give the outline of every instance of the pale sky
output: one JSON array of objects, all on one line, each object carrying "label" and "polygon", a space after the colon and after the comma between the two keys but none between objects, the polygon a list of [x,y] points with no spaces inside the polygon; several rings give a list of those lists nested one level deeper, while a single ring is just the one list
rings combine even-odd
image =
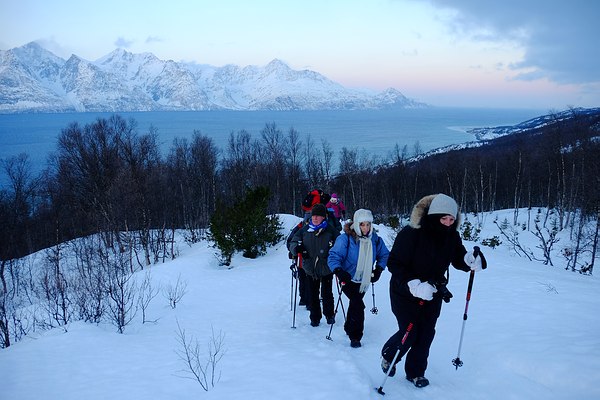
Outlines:
[{"label": "pale sky", "polygon": [[391,87],[416,100],[439,106],[522,108],[560,110],[570,107],[600,107],[600,2],[593,0],[513,0],[495,1],[473,0],[210,0],[105,0],[101,1],[71,0],[0,0],[0,50],[6,50],[35,41],[66,60],[72,53],[92,62],[119,47],[134,53],[151,52],[162,60],[189,61],[216,66],[229,64],[263,66],[273,59],[281,59],[294,69],[311,69],[347,87],[363,87],[379,90]]}]

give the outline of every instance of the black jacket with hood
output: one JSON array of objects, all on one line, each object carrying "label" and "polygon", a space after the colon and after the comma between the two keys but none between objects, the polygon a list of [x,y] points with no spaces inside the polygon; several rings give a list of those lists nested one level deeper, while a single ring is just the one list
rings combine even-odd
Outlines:
[{"label": "black jacket with hood", "polygon": [[336,239],[339,235],[339,231],[335,229],[329,222],[327,226],[316,231],[312,231],[309,224],[305,225],[296,232],[289,243],[289,249],[292,254],[296,254],[296,248],[300,242],[304,245],[309,255],[308,259],[303,259],[302,266],[306,274],[316,279],[332,274],[328,266],[328,260],[329,250],[334,244]]},{"label": "black jacket with hood", "polygon": [[429,207],[435,195],[430,195],[421,199],[413,208],[409,225],[405,227],[398,233],[388,259],[388,269],[392,275],[390,283],[390,294],[405,297],[412,296],[406,283],[414,279],[418,279],[424,282],[437,283],[446,281],[446,273],[451,263],[457,269],[467,272],[471,270],[464,261],[464,256],[467,251],[463,245],[457,228],[460,222],[458,218],[451,227],[444,227],[439,221],[440,215],[428,216]]}]

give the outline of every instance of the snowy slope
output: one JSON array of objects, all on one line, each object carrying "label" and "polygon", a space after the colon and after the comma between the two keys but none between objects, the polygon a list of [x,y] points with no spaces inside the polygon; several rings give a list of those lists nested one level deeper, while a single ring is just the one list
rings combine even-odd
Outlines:
[{"label": "snowy slope", "polygon": [[[385,272],[374,288],[378,315],[368,313],[374,303],[371,292],[366,295],[366,325],[362,348],[352,350],[342,328],[343,317],[339,312],[331,335],[333,340],[325,340],[330,327],[323,323],[315,329],[309,325],[308,312],[300,306],[297,311],[296,329],[291,329],[290,293],[291,277],[287,252],[283,244],[271,249],[266,256],[251,260],[235,256],[232,269],[222,269],[212,255],[213,250],[203,243],[189,247],[183,243],[179,245],[182,256],[171,262],[149,268],[154,283],[173,284],[180,278],[188,283],[187,292],[174,310],[160,294],[151,305],[146,317],[157,322],[142,324],[139,315],[121,336],[113,326],[72,323],[66,332],[59,330],[42,332],[0,351],[0,375],[2,379],[2,398],[25,400],[42,399],[126,399],[130,400],[163,399],[303,399],[351,400],[383,398],[373,389],[381,384],[384,376],[379,367],[381,346],[396,329],[387,294],[390,273]],[[483,247],[490,268],[476,274],[461,356],[464,366],[456,370],[450,361],[456,357],[463,315],[468,274],[452,269],[449,287],[455,298],[442,309],[427,372],[431,385],[419,390],[403,379],[402,369],[385,384],[386,399],[496,400],[517,399],[600,399],[600,320],[597,315],[600,304],[600,283],[597,278],[564,271],[561,267],[549,267],[514,256],[505,245],[494,250]],[[225,356],[218,365],[221,380],[206,393],[196,381],[183,378],[185,367],[178,358],[177,323],[205,347],[214,331],[224,333]],[[384,240],[391,247],[394,235],[389,228],[377,226]],[[286,228],[291,228],[298,218],[283,215]],[[481,237],[494,235],[491,223]]]}]

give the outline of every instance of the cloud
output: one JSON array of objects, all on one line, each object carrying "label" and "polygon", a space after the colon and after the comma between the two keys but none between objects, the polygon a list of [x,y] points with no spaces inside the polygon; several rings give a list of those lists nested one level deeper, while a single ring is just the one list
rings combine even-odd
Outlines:
[{"label": "cloud", "polygon": [[132,40],[128,40],[122,37],[120,37],[113,43],[119,48],[128,48],[135,42]]},{"label": "cloud", "polygon": [[34,41],[44,48],[61,57],[66,58],[70,57],[71,55],[76,53],[75,49],[70,49],[63,46],[56,41],[54,37],[48,38],[39,38]]},{"label": "cloud", "polygon": [[489,40],[513,40],[520,44],[524,50],[523,59],[511,67],[518,73],[516,78],[526,80],[545,78],[560,84],[580,84],[600,82],[600,56],[597,41],[600,36],[600,25],[597,20],[600,13],[600,2],[584,0],[572,0],[568,2],[561,0],[507,0],[500,2],[491,2],[476,0],[428,0],[436,7],[455,10],[456,14],[453,20],[455,33],[467,33],[473,38]]},{"label": "cloud", "polygon": [[148,43],[162,42],[163,40],[162,38],[155,36],[148,36],[145,41],[145,43],[150,44]]}]

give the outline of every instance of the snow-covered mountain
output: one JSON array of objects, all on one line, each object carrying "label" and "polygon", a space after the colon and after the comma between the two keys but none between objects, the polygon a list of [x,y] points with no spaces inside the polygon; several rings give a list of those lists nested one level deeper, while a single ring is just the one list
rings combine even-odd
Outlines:
[{"label": "snow-covered mountain", "polygon": [[151,53],[133,54],[122,49],[118,49],[92,62],[73,55],[67,60],[58,57],[35,42],[20,47],[0,52],[0,113],[30,112],[46,112],[93,111],[97,112],[179,110],[312,110],[404,108],[420,108],[428,106],[408,98],[396,89],[390,88],[382,92],[346,88],[316,72],[308,70],[293,70],[282,61],[275,59],[263,67],[227,65],[223,67],[161,60]]},{"label": "snow-covered mountain", "polygon": [[516,125],[508,126],[489,127],[475,128],[467,130],[467,132],[473,134],[479,141],[492,139],[525,131],[541,128],[551,123],[561,121],[576,116],[581,116],[597,114],[600,112],[600,108],[576,108],[558,112],[552,113],[531,119],[520,123]]}]

